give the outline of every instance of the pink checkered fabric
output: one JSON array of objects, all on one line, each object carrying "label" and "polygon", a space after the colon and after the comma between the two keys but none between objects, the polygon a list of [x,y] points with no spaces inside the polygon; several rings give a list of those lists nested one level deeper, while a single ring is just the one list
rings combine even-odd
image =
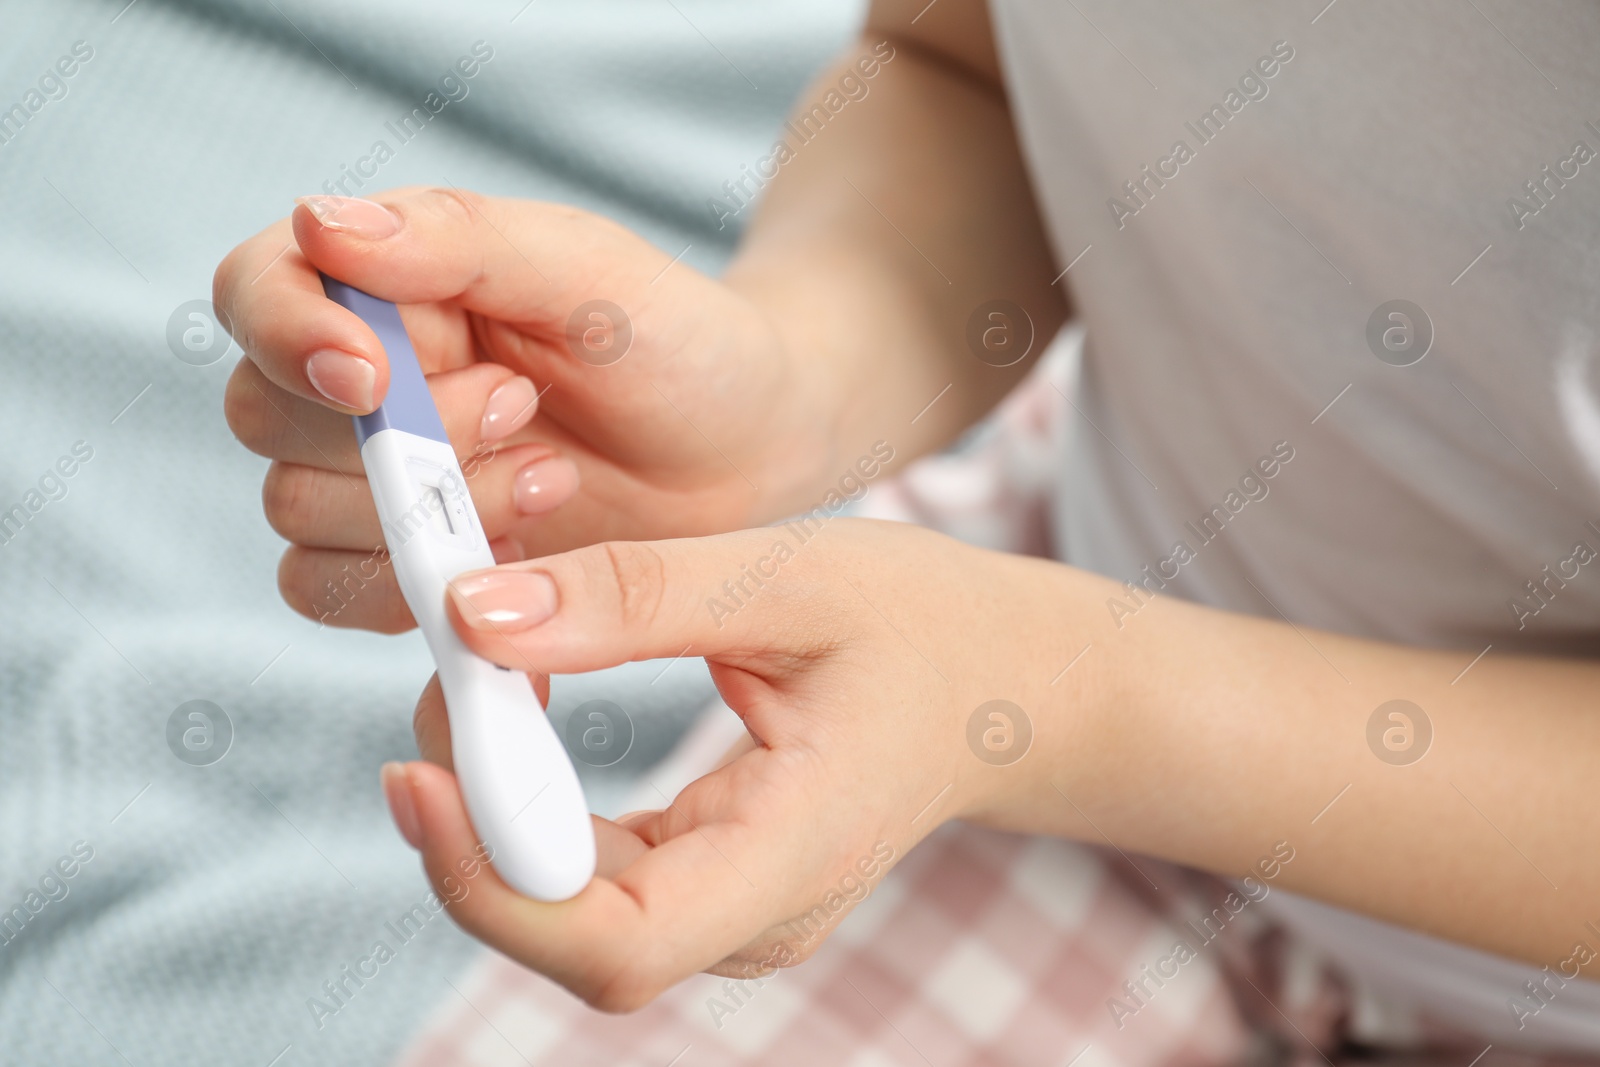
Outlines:
[{"label": "pink checkered fabric", "polygon": [[[400,1067],[819,1067],[989,1067],[1141,1067],[1145,1065],[1336,1064],[1368,1062],[1345,1047],[1349,1001],[1339,977],[1246,904],[1218,934],[1201,925],[1233,888],[1206,875],[1061,840],[1031,839],[953,823],[940,830],[902,860],[808,962],[755,983],[696,975],[633,1016],[596,1013],[551,982],[497,955],[488,957],[458,988],[400,1062]],[[1389,1064],[1501,1067],[1580,1063],[1519,1057],[1435,1032],[1434,1047],[1383,1058]],[[1180,939],[1195,953],[1164,981],[1155,970]]]}]

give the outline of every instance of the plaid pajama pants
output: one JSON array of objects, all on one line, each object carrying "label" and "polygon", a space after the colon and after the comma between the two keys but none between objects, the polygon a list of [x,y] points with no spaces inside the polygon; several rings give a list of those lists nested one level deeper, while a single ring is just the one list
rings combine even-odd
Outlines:
[{"label": "plaid pajama pants", "polygon": [[[1593,1066],[1600,1061],[1518,1056],[1413,1019],[1423,1044],[1414,1049],[1381,1053],[1350,1041],[1351,991],[1329,965],[1250,907],[1229,884],[1196,872],[1070,842],[1016,836],[954,823],[935,833],[902,860],[808,962],[760,981],[737,982],[699,974],[633,1016],[596,1013],[551,982],[492,954],[448,998],[398,1067],[834,1067],[1143,1067],[1147,1065],[1382,1064],[1430,1067]],[[1220,911],[1229,922],[1203,921]]]}]

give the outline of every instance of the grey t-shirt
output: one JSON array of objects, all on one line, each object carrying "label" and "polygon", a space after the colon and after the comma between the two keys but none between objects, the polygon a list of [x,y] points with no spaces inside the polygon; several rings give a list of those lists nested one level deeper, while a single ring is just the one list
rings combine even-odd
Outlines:
[{"label": "grey t-shirt", "polygon": [[[1600,311],[1600,4],[1547,0],[1533,13],[1507,2],[1443,0],[1172,4],[1169,0],[993,0],[1000,50],[1038,198],[1087,335],[1080,407],[1057,510],[1058,554],[1072,563],[1215,606],[1371,637],[1461,650],[1463,668],[1484,648],[1593,654],[1600,645]],[[1508,1044],[1600,1047],[1600,984],[1572,982],[1532,1019],[1511,1010],[1530,969],[1276,893],[1304,933],[1329,945],[1354,972]]]}]

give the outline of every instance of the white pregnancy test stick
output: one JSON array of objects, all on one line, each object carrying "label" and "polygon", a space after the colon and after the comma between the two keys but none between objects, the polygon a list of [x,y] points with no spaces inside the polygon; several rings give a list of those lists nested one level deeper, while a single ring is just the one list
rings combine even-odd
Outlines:
[{"label": "white pregnancy test stick", "polygon": [[500,667],[470,651],[454,632],[445,612],[446,584],[458,574],[495,564],[457,460],[396,307],[324,275],[323,284],[329,298],[355,313],[373,330],[385,348],[391,379],[384,402],[371,414],[354,418],[359,446],[398,583],[435,659],[447,707],[455,769],[474,830],[491,847],[493,865],[505,883],[530,898],[553,902],[574,897],[591,880],[595,867],[595,842],[585,798],[572,765],[524,673]]}]

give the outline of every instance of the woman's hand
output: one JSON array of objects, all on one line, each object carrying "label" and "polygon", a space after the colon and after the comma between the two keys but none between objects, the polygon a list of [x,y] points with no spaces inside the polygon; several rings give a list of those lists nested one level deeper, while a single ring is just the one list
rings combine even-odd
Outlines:
[{"label": "woman's hand", "polygon": [[[839,518],[812,522],[807,538],[795,524],[698,539],[606,544],[460,577],[449,595],[456,629],[475,652],[510,668],[561,673],[587,671],[650,657],[705,656],[724,699],[744,720],[754,744],[652,811],[614,823],[596,819],[600,874],[576,899],[552,906],[522,898],[486,869],[450,909],[466,930],[607,1010],[634,1009],[695,971],[747,977],[806,958],[899,857],[944,821],[1051,798],[1057,752],[1093,752],[1098,710],[1111,704],[1106,675],[1083,669],[1060,676],[1090,626],[1105,625],[1103,600],[1114,584],[1052,563],[976,550],[917,527]],[[452,775],[444,711],[436,681],[418,706],[417,737],[426,762],[388,768],[385,778],[397,821],[438,885],[476,854],[477,842]],[[1015,702],[1033,724],[1030,752],[1024,723],[973,715],[993,699]]]},{"label": "woman's hand", "polygon": [[[700,969],[740,977],[803,959],[885,869],[943,821],[960,817],[1002,829],[1098,842],[1231,878],[1253,873],[1280,888],[1554,970],[1568,961],[1600,892],[1600,854],[1591,848],[1594,815],[1581,803],[1600,745],[1600,665],[1588,661],[1408,648],[1200,606],[1045,561],[982,551],[915,527],[838,518],[699,539],[603,545],[461,577],[450,595],[457,630],[478,653],[514,669],[575,673],[648,657],[705,656],[722,695],[748,726],[754,747],[623,826],[597,820],[600,875],[574,900],[553,906],[523,899],[486,871],[451,909],[465,929],[605,1008],[632,1008]],[[477,847],[448,765],[444,711],[435,689],[420,704],[416,733],[426,762],[387,772],[392,804],[437,886]],[[1394,752],[1384,732],[1399,723],[1417,750]]]},{"label": "woman's hand", "polygon": [[[283,595],[298,611],[336,624],[396,632],[414,624],[388,568],[370,565],[382,537],[348,416],[371,411],[384,398],[389,371],[378,339],[356,316],[325,298],[317,270],[399,305],[498,560],[518,559],[612,538],[654,538],[715,532],[765,520],[798,502],[784,500],[827,453],[815,399],[792,365],[781,338],[753,303],[606,220],[558,205],[490,198],[451,189],[414,189],[381,194],[373,201],[317,196],[229,254],[216,273],[214,302],[245,353],[229,384],[225,405],[230,426],[247,447],[274,460],[263,489],[268,520],[291,543],[279,571]],[[358,569],[378,585],[330,614],[327,589]]]}]

